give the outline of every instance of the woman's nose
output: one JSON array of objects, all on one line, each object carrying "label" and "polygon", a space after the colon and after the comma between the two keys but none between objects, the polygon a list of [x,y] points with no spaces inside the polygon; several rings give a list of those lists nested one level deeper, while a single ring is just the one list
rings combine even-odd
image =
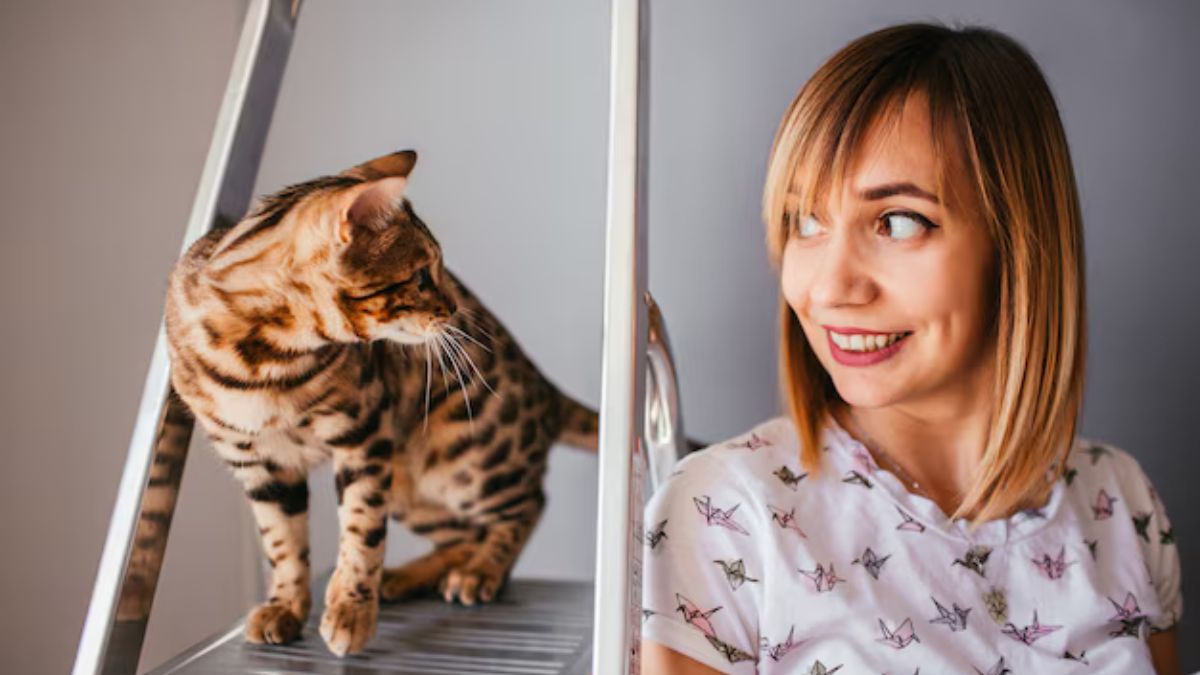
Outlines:
[{"label": "woman's nose", "polygon": [[874,285],[863,255],[851,233],[845,228],[838,228],[828,239],[815,269],[810,292],[811,300],[815,305],[829,307],[868,304],[875,295]]}]

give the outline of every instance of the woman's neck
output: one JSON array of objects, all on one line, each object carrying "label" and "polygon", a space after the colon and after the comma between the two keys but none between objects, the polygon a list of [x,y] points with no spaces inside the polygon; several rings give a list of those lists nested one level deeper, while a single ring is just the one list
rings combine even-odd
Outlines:
[{"label": "woman's neck", "polygon": [[[891,470],[906,483],[903,473],[920,488],[907,488],[934,500],[948,516],[957,509],[974,481],[990,429],[991,396],[982,395],[969,398],[963,397],[954,402],[924,402],[920,405],[900,404],[877,408],[855,407],[840,403],[833,411],[840,425],[870,450],[882,468]],[[899,465],[899,473],[889,463]]]}]

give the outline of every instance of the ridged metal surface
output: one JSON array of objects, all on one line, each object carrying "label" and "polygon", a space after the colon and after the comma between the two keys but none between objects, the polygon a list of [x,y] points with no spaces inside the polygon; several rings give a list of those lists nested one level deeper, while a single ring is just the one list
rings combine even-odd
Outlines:
[{"label": "ridged metal surface", "polygon": [[587,582],[514,579],[494,602],[485,606],[468,607],[449,605],[437,599],[422,599],[382,605],[376,637],[361,654],[339,659],[328,651],[318,633],[320,607],[315,608],[300,641],[284,646],[258,646],[244,642],[241,623],[224,633],[203,642],[155,670],[150,675],[200,675],[316,673],[334,675],[368,675],[379,673],[422,675],[476,674],[507,675],[583,675],[588,672],[591,656],[593,584]]}]

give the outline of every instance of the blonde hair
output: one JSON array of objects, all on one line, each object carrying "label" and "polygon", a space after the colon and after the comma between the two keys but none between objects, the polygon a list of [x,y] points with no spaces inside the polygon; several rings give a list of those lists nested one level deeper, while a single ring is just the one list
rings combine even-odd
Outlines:
[{"label": "blonde hair", "polygon": [[[958,134],[965,169],[995,250],[994,307],[990,308],[996,338],[994,408],[978,475],[952,518],[972,514],[973,525],[1042,503],[1064,467],[1075,433],[1082,398],[1086,329],[1084,263],[1081,215],[1068,145],[1052,93],[1035,61],[1021,45],[998,31],[980,27],[953,28],[915,22],[886,28],[853,41],[823,64],[795,97],[780,123],[770,155],[763,201],[766,241],[772,265],[779,271],[791,217],[810,212],[818,197],[843,180],[855,152],[875,119],[895,119],[909,93],[923,94],[928,101],[936,155],[947,158],[948,134]],[[802,465],[811,472],[820,468],[820,433],[833,406],[844,403],[806,340],[796,316],[780,296],[780,386],[802,442]],[[944,193],[945,166],[937,167],[939,199]]]}]

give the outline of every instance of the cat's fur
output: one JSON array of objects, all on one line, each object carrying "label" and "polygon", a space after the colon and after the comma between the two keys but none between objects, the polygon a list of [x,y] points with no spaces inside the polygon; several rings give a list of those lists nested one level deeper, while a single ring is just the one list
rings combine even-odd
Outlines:
[{"label": "cat's fur", "polygon": [[[283,643],[297,638],[310,609],[306,475],[313,464],[333,460],[341,528],[336,567],[328,587],[320,632],[331,650],[340,655],[360,650],[374,633],[379,601],[439,588],[447,601],[485,602],[495,597],[545,507],[542,482],[548,446],[557,440],[595,450],[597,414],[557,391],[524,355],[513,338],[470,291],[442,265],[440,246],[403,196],[416,153],[405,151],[382,157],[339,174],[296,185],[262,200],[253,213],[232,228],[214,230],[191,246],[170,275],[166,315],[174,387],[247,493],[273,570],[269,599],[248,615],[245,635],[252,642]],[[386,520],[389,515],[432,541],[435,550],[397,569],[383,569]]]}]

